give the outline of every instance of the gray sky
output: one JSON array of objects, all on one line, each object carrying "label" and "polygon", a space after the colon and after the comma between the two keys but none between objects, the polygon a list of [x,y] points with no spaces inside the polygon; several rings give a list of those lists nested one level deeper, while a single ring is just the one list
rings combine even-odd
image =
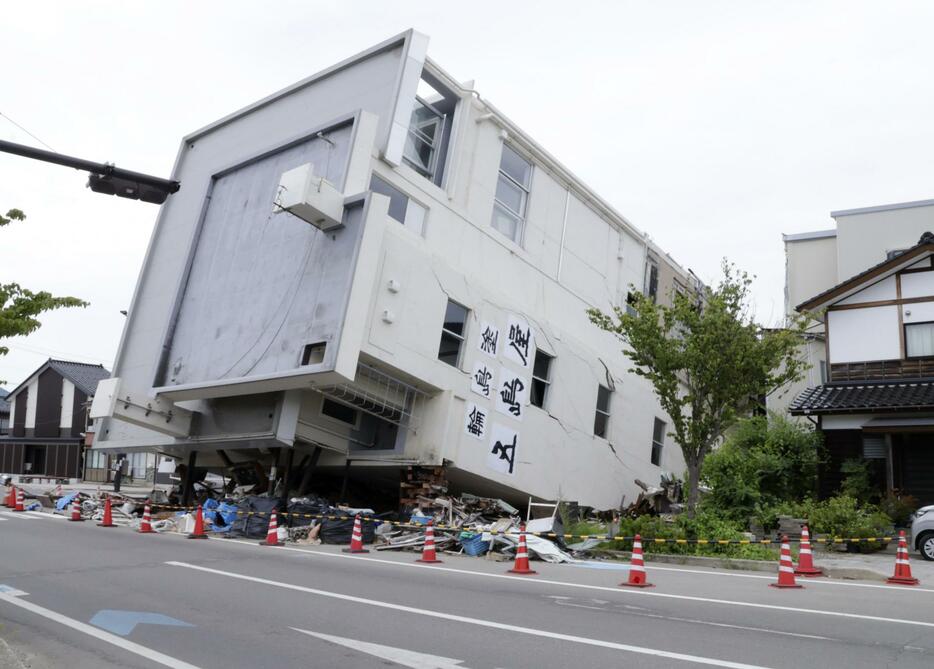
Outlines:
[{"label": "gray sky", "polygon": [[[182,135],[412,26],[430,36],[429,55],[460,81],[475,79],[478,90],[687,267],[712,281],[724,255],[757,275],[756,296],[759,318],[772,323],[781,316],[784,263],[781,233],[833,227],[830,210],[934,197],[934,87],[932,83],[934,2],[914,2],[545,2],[404,3],[400,2],[40,2],[6,5],[0,53],[0,111],[61,152],[168,177]],[[0,153],[0,210],[15,206],[27,211],[28,222],[0,230],[0,281],[86,298],[92,307],[49,314],[37,334],[7,341],[12,354],[0,360],[0,377],[14,386],[50,356],[112,364],[137,276],[158,208],[89,192],[85,174]],[[36,141],[0,117],[0,138],[34,145]]]}]

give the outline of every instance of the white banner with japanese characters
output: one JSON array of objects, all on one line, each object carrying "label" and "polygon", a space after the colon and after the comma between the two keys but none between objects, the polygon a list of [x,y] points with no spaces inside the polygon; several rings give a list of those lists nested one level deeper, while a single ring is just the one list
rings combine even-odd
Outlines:
[{"label": "white banner with japanese characters", "polygon": [[487,410],[472,403],[468,403],[466,408],[464,429],[467,434],[479,440],[483,440],[487,432]]},{"label": "white banner with japanese characters", "polygon": [[494,423],[491,428],[490,451],[487,457],[487,464],[491,469],[504,474],[515,475],[516,454],[518,443],[518,432],[505,425]]},{"label": "white banner with japanese characters", "polygon": [[495,374],[493,365],[482,359],[478,359],[475,363],[473,373],[471,379],[471,390],[476,393],[488,399],[492,397],[496,390],[495,379]]},{"label": "white banner with japanese characters", "polygon": [[500,331],[496,325],[483,320],[478,336],[478,349],[484,353],[495,359],[499,353],[500,339]]},{"label": "white banner with japanese characters", "polygon": [[528,379],[502,366],[499,373],[500,381],[496,391],[495,407],[498,412],[521,421],[528,403],[529,391],[529,383]]},{"label": "white banner with japanese characters", "polygon": [[508,326],[505,333],[506,337],[503,343],[503,351],[505,358],[527,370],[533,364],[535,351],[534,336],[528,323],[515,315],[510,315],[508,319]]}]

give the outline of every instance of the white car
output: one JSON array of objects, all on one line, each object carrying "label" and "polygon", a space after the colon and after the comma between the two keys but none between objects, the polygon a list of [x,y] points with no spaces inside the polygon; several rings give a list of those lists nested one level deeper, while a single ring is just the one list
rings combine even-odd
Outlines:
[{"label": "white car", "polygon": [[925,560],[934,561],[934,505],[930,505],[919,508],[911,517],[911,545],[917,549]]}]

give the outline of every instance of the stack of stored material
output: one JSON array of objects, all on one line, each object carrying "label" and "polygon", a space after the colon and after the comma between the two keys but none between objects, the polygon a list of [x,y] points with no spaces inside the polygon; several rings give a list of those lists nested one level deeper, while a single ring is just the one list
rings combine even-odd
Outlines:
[{"label": "stack of stored material", "polygon": [[408,466],[403,474],[403,479],[400,485],[400,505],[404,507],[411,506],[433,511],[442,509],[444,505],[433,503],[437,497],[446,495],[448,488],[448,482],[445,476],[445,466],[428,467]]}]

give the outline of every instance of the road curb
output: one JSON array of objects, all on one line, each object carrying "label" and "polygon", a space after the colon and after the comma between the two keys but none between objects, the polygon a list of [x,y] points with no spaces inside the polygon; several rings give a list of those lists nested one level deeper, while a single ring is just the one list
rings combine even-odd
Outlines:
[{"label": "road curb", "polygon": [[[777,562],[770,561],[723,557],[713,557],[649,553],[644,555],[645,561],[663,564],[672,564],[741,571],[752,571],[768,573],[777,573]],[[887,575],[870,569],[832,566],[821,564],[819,558],[815,565],[822,568],[828,577],[847,580],[861,580],[880,581],[885,579]],[[615,551],[608,550],[600,552],[616,560],[629,560],[631,554],[627,551]]]}]

